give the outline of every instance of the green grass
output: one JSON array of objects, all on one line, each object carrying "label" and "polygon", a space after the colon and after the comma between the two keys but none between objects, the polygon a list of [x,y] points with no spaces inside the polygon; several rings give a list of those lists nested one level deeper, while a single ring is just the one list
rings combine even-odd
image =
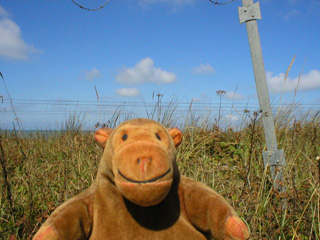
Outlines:
[{"label": "green grass", "polygon": [[[280,148],[284,148],[287,165],[284,171],[284,184],[287,192],[280,194],[273,190],[269,172],[264,169],[262,155],[265,145],[262,127],[258,124],[244,124],[240,130],[227,129],[223,131],[208,121],[208,116],[197,117],[189,113],[182,127],[184,134],[184,140],[178,151],[178,165],[181,173],[196,180],[203,182],[217,191],[227,199],[249,226],[251,233],[252,239],[320,239],[320,213],[319,160],[316,159],[320,154],[320,118],[319,113],[299,121],[291,121],[285,124],[283,118],[276,132]],[[0,191],[0,239],[30,239],[40,226],[58,205],[90,186],[94,180],[102,151],[93,141],[93,133],[81,131],[82,121],[72,116],[61,126],[61,131],[54,133],[37,132],[31,136],[27,136],[4,131],[0,132],[1,142],[0,158],[1,162]],[[162,117],[154,113],[153,117],[165,121],[165,125],[171,125],[177,122],[174,118],[174,114],[162,110],[166,117]],[[119,121],[118,116],[113,116],[113,120],[108,122],[109,126]],[[254,117],[247,114],[247,120],[253,121]],[[287,204],[287,208],[283,208],[284,200]]]}]

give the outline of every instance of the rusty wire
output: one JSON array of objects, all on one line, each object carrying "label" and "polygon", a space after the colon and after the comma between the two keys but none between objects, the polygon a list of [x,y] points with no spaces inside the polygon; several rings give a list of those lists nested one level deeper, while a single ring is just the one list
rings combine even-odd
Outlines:
[{"label": "rusty wire", "polygon": [[99,6],[101,7],[95,8],[89,8],[85,7],[78,3],[74,0],[72,0],[73,3],[82,9],[89,11],[97,11],[105,7],[110,0],[105,0],[107,1],[103,4]]},{"label": "rusty wire", "polygon": [[236,1],[234,0],[230,0],[226,2],[223,3],[218,1],[209,0],[210,2],[216,5],[224,5],[231,4],[229,3]]},{"label": "rusty wire", "polygon": [[[97,11],[105,7],[110,0],[108,0],[103,4],[99,6],[101,7],[95,8],[89,8],[85,7],[82,5],[78,3],[74,0],[71,1],[80,8],[88,11]],[[221,2],[217,1],[209,0],[212,4],[219,5],[224,5],[231,4],[229,3],[236,1],[234,0],[230,0],[226,2]]]}]

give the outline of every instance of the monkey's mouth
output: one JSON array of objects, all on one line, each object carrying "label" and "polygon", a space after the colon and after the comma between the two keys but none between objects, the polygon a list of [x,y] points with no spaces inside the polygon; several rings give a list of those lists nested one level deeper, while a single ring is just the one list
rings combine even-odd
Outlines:
[{"label": "monkey's mouth", "polygon": [[171,168],[169,168],[165,173],[157,177],[147,180],[140,181],[132,179],[131,179],[127,177],[122,173],[121,172],[118,168],[118,171],[119,175],[125,179],[126,180],[130,182],[135,183],[142,184],[155,182],[160,179],[164,177],[170,173],[171,172]]}]

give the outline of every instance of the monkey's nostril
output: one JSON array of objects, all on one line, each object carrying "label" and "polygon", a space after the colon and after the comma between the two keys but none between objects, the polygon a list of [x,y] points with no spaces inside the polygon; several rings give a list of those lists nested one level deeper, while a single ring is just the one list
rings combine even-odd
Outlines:
[{"label": "monkey's nostril", "polygon": [[146,162],[150,161],[148,162],[152,162],[152,157],[147,157],[143,158],[138,158],[137,160],[137,164],[140,164],[142,162],[146,163]]}]

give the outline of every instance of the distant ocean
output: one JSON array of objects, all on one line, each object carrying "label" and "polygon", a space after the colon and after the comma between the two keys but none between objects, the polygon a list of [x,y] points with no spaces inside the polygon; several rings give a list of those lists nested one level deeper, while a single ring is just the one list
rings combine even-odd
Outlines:
[{"label": "distant ocean", "polygon": [[[15,134],[19,135],[23,137],[35,137],[40,134],[41,135],[51,136],[67,132],[66,130],[20,130],[22,131],[16,130],[0,130],[0,134],[7,134],[12,135],[10,134]],[[82,133],[88,133],[93,132],[88,130],[83,130]]]}]

